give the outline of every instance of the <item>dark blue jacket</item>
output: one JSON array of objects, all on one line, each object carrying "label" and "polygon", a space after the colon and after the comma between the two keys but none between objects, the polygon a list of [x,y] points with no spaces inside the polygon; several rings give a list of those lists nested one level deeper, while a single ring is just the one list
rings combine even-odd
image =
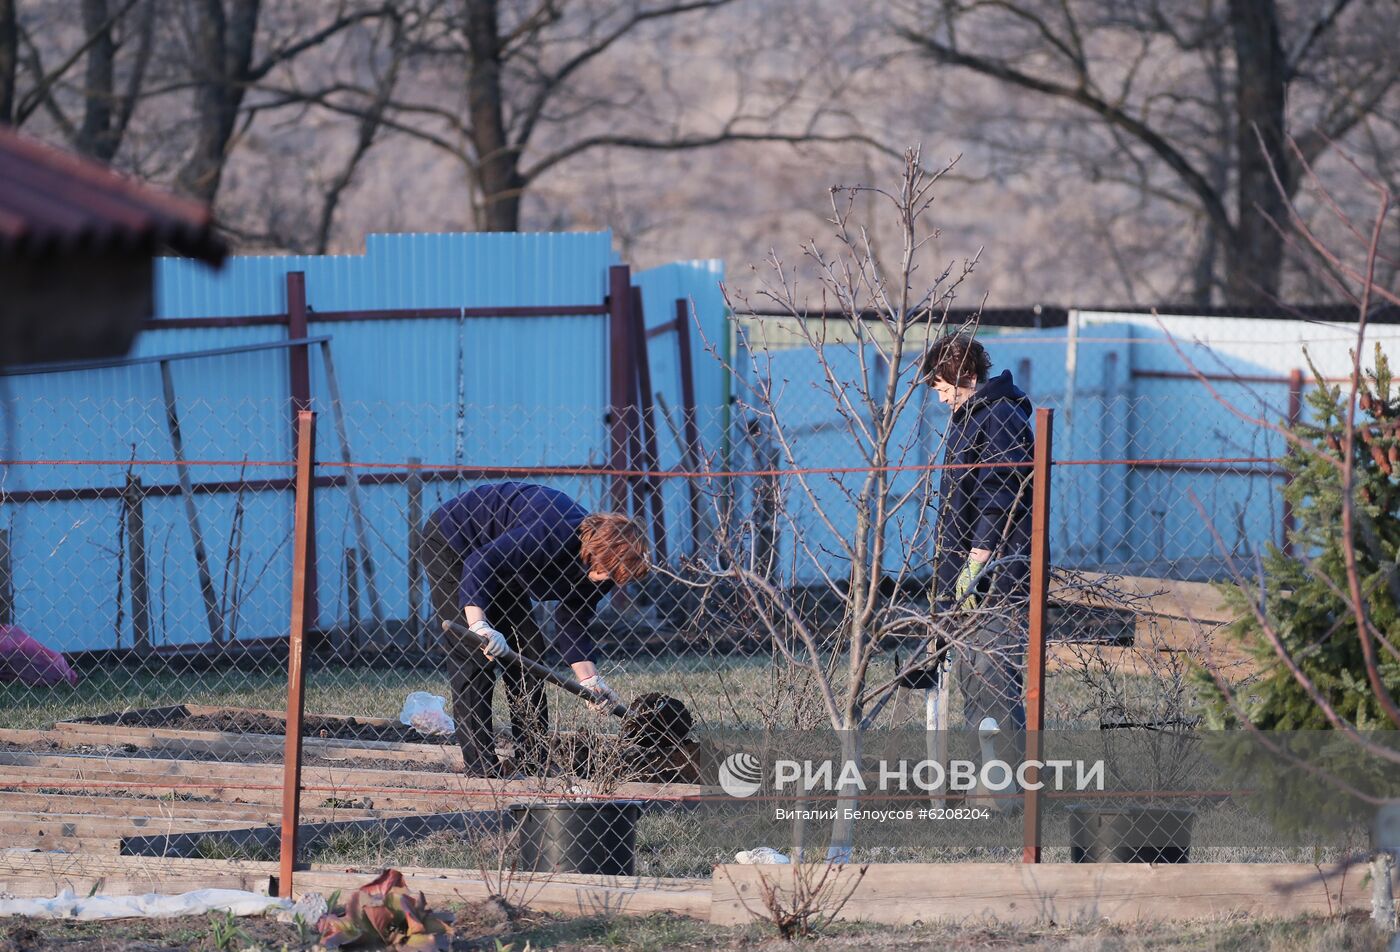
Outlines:
[{"label": "dark blue jacket", "polygon": [[558,601],[556,646],[566,664],[591,658],[594,646],[586,631],[600,599],[614,587],[612,582],[597,583],[590,581],[580,555],[579,525],[589,512],[564,493],[547,487],[517,482],[483,485],[447,501],[430,518],[450,547],[464,557],[457,607],[476,605],[491,623],[504,623],[495,610],[506,602]]},{"label": "dark blue jacket", "polygon": [[[1029,590],[1030,510],[1030,470],[1029,466],[943,469],[940,484],[935,557],[937,607],[944,610],[952,606],[955,582],[973,547],[990,549],[994,559],[1016,558],[1013,562],[1000,564],[983,583],[980,590],[1005,598],[1027,598]],[[1032,457],[1031,402],[1014,383],[1009,370],[982,383],[968,401],[952,412],[946,437],[945,464],[1028,463]]]}]

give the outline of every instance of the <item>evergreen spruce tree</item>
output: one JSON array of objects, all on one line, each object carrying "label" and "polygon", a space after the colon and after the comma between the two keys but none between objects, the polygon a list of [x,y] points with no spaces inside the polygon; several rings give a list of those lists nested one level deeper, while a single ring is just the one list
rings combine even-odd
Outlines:
[{"label": "evergreen spruce tree", "polygon": [[[1291,555],[1272,545],[1264,560],[1265,614],[1292,659],[1340,715],[1359,730],[1388,730],[1398,727],[1385,714],[1367,678],[1361,643],[1349,597],[1344,545],[1354,546],[1368,618],[1390,643],[1400,648],[1400,623],[1396,596],[1400,583],[1400,401],[1384,353],[1377,344],[1374,367],[1359,384],[1353,453],[1354,464],[1355,538],[1345,539],[1342,526],[1342,459],[1348,392],[1329,383],[1312,367],[1318,385],[1308,395],[1313,418],[1292,428],[1304,445],[1289,443],[1284,465],[1291,477],[1282,490],[1294,513],[1295,524],[1290,534]],[[1253,584],[1248,591],[1233,587],[1225,594],[1240,618],[1226,632],[1251,652],[1260,675],[1236,694],[1251,724],[1262,729],[1285,731],[1327,729],[1331,726],[1319,707],[1279,658],[1249,606],[1259,593]],[[1203,685],[1208,724],[1219,728],[1239,724],[1238,714],[1208,676]],[[1382,681],[1392,696],[1400,696],[1400,662],[1383,645],[1375,643]]]},{"label": "evergreen spruce tree", "polygon": [[[1360,381],[1353,450],[1354,538],[1346,539],[1342,523],[1342,457],[1349,390],[1330,384],[1312,367],[1318,386],[1308,395],[1313,417],[1291,428],[1300,443],[1290,442],[1284,465],[1291,478],[1282,490],[1295,516],[1289,554],[1272,545],[1263,561],[1264,614],[1292,660],[1341,718],[1375,742],[1396,748],[1397,727],[1384,712],[1369,681],[1349,592],[1344,545],[1353,545],[1367,616],[1386,640],[1400,649],[1400,598],[1400,401],[1384,354],[1377,345],[1374,368]],[[1233,706],[1207,671],[1198,673],[1206,726],[1214,728],[1252,727],[1272,732],[1266,742],[1257,742],[1253,732],[1225,730],[1207,737],[1217,763],[1242,788],[1255,790],[1252,802],[1270,816],[1277,829],[1317,837],[1314,843],[1335,845],[1338,834],[1352,833],[1372,817],[1375,806],[1343,792],[1347,787],[1389,797],[1397,787],[1396,767],[1332,728],[1322,710],[1279,657],[1250,607],[1259,594],[1257,578],[1244,588],[1230,587],[1224,594],[1239,618],[1225,631],[1252,655],[1258,675],[1232,688]],[[1379,640],[1373,641],[1382,682],[1393,697],[1400,696],[1400,662]]]}]

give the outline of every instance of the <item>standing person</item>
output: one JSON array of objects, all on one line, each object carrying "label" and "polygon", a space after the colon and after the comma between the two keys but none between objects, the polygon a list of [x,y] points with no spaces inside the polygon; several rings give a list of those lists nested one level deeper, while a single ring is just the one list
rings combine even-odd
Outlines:
[{"label": "standing person", "polygon": [[[582,685],[616,703],[618,696],[599,674],[592,659],[594,648],[587,631],[599,600],[614,588],[648,574],[646,533],[637,522],[619,513],[590,513],[565,493],[546,487],[516,481],[479,486],[446,502],[431,514],[424,528],[421,554],[429,580],[434,615],[439,625],[446,620],[462,621],[487,642],[483,647],[448,630],[449,669],[456,733],[468,775],[493,776],[499,773],[491,716],[498,657],[507,646],[526,659],[542,660],[545,641],[532,616],[534,601],[557,601],[556,648]],[[544,685],[517,664],[501,663],[519,768],[539,771],[548,761],[548,712]]]},{"label": "standing person", "polygon": [[952,411],[946,437],[945,467],[941,475],[931,602],[940,615],[978,610],[968,640],[957,661],[957,681],[964,698],[964,725],[986,735],[1025,728],[1022,669],[1026,644],[1025,618],[1029,595],[1030,508],[1029,465],[1032,456],[1031,403],[1006,370],[989,380],[990,360],[982,344],[966,334],[951,334],[934,341],[922,359],[923,378]]}]

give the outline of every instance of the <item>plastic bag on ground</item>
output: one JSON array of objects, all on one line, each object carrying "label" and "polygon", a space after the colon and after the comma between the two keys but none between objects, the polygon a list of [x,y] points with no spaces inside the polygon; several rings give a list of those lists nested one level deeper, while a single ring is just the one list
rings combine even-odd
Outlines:
[{"label": "plastic bag on ground", "polygon": [[773,865],[788,864],[792,861],[787,855],[780,851],[766,846],[761,846],[749,851],[740,851],[735,856],[735,862],[739,864],[752,865]]},{"label": "plastic bag on ground", "polygon": [[455,730],[454,720],[446,713],[446,702],[444,698],[427,692],[418,691],[410,694],[405,700],[399,719],[402,724],[413,728],[423,735],[452,734]]},{"label": "plastic bag on ground", "polygon": [[52,899],[0,899],[0,917],[17,915],[44,918],[68,918],[86,920],[121,918],[158,918],[204,914],[213,911],[226,911],[238,916],[259,915],[292,907],[292,901],[246,891],[226,889],[203,889],[176,895],[147,894],[136,896],[99,896],[79,897],[70,889],[65,889]]}]

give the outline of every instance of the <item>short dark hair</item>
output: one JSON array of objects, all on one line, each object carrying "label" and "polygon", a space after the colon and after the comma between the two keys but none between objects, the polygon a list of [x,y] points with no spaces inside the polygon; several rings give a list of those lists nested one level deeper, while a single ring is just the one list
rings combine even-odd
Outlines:
[{"label": "short dark hair", "polygon": [[954,333],[939,338],[931,344],[922,359],[922,371],[925,383],[932,386],[937,378],[958,386],[968,386],[973,381],[980,383],[985,381],[992,364],[983,345],[966,333]]}]

